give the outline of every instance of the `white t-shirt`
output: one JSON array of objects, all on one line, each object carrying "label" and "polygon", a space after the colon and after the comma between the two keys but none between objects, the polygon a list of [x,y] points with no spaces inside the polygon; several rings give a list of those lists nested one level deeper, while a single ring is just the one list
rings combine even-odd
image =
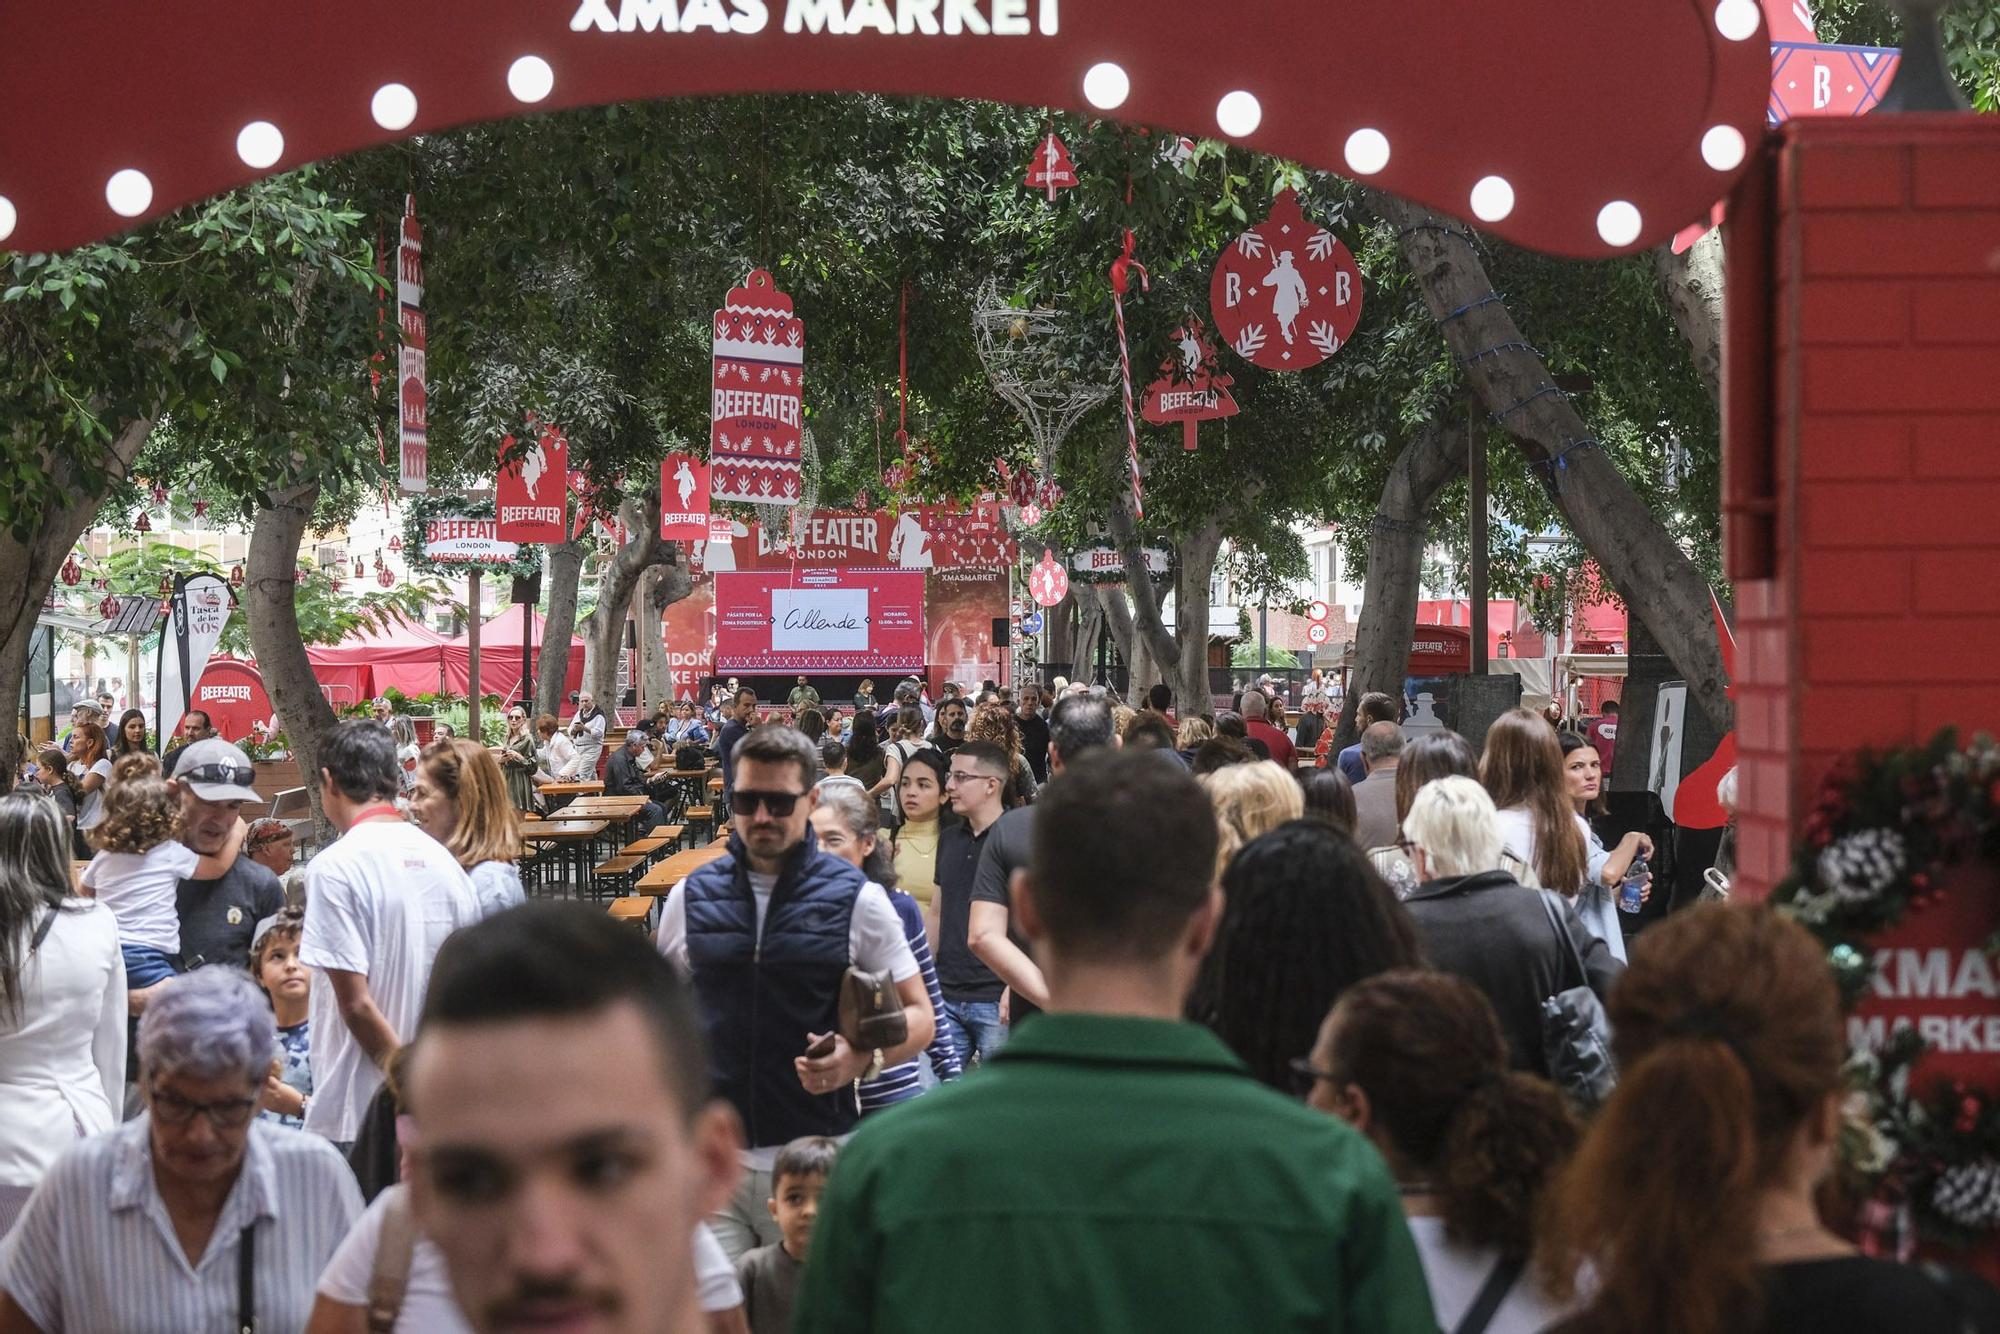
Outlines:
[{"label": "white t-shirt", "polygon": [[480,921],[525,902],[525,894],[517,867],[513,862],[493,860],[476,864],[468,873],[473,888]]},{"label": "white t-shirt", "polygon": [[743,1305],[743,1295],[731,1260],[705,1221],[696,1225],[693,1237],[694,1270],[698,1289],[700,1308],[706,1313],[731,1310]]},{"label": "white t-shirt", "polygon": [[[105,786],[101,786],[94,791],[79,793],[76,826],[80,830],[87,831],[96,827],[104,818],[103,806]],[[86,769],[81,763],[71,763],[68,771],[79,780],[92,774],[101,775],[107,786],[112,776],[112,765],[109,758],[101,758]]]},{"label": "white t-shirt", "polygon": [[[897,984],[919,975],[919,967],[885,889],[871,880],[862,887],[850,917],[850,964],[867,972],[886,972]],[[660,950],[684,977],[692,971],[687,957],[685,883],[684,879],[673,887],[663,906],[657,941]],[[755,901],[757,933],[760,939],[777,877],[751,871],[749,877]],[[782,1145],[770,1145],[742,1149],[740,1156],[745,1166],[754,1170],[771,1170]]]},{"label": "white t-shirt", "polygon": [[[415,826],[399,821],[368,821],[356,825],[307,865],[308,896],[299,957],[309,967],[365,975],[374,1004],[401,1041],[413,1036],[437,948],[452,931],[478,920],[479,913],[472,882],[444,847]],[[332,984],[324,981],[311,988],[313,1098],[308,1108],[305,1128],[342,1144],[354,1140],[368,1105],[383,1081],[381,1073],[342,1020]]]},{"label": "white t-shirt", "polygon": [[573,776],[578,752],[575,744],[565,732],[558,731],[552,733],[546,745],[538,749],[539,769],[536,777],[542,781],[567,781]]},{"label": "white t-shirt", "polygon": [[[454,1298],[442,1253],[421,1231],[415,1235],[409,1271],[402,1303],[393,1330],[410,1334],[473,1334]],[[357,1220],[328,1263],[317,1284],[317,1293],[346,1306],[366,1307],[387,1211],[392,1201],[407,1189],[398,1183],[382,1191]]]},{"label": "white t-shirt", "polygon": [[180,929],[176,901],[178,883],[197,869],[198,854],[177,840],[169,839],[142,854],[99,851],[84,871],[82,881],[108,909],[117,921],[120,944],[147,947],[172,955],[180,951]]},{"label": "white t-shirt", "polygon": [[[1580,919],[1610,950],[1621,963],[1627,959],[1623,931],[1612,894],[1597,876],[1608,857],[1589,825],[1581,816],[1571,813],[1587,849],[1587,880],[1573,901]],[[1535,864],[1535,841],[1532,817],[1525,808],[1516,807],[1498,811],[1497,817],[1505,848],[1530,866]]]},{"label": "white t-shirt", "polygon": [[[1448,1239],[1443,1218],[1414,1216],[1407,1221],[1426,1276],[1435,1314],[1442,1329],[1455,1329],[1472,1305],[1496,1264],[1497,1253],[1489,1249],[1468,1247]],[[1531,1269],[1522,1271],[1486,1327],[1486,1334],[1534,1334],[1566,1318],[1570,1309],[1554,1302],[1536,1282]]]}]

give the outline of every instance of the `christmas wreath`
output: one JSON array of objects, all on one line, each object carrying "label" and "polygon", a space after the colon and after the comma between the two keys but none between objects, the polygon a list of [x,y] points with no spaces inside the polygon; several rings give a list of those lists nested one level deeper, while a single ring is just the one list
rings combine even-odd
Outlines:
[{"label": "christmas wreath", "polygon": [[543,562],[542,547],[532,543],[519,543],[515,560],[505,564],[434,560],[427,556],[425,538],[429,521],[438,518],[488,519],[496,515],[492,501],[442,493],[432,493],[411,497],[404,506],[404,559],[410,571],[447,576],[465,574],[474,569],[499,578],[530,578],[540,571]]},{"label": "christmas wreath", "polygon": [[[1791,872],[1773,893],[1773,901],[1820,937],[1847,1007],[1858,1003],[1872,982],[1872,937],[1941,900],[1940,874],[1953,864],[2000,860],[2000,744],[1983,734],[1961,747],[1956,732],[1947,728],[1922,747],[1856,754],[1841,761],[1825,778],[1805,822]],[[1962,1245],[2000,1229],[2000,1092],[1941,1079],[1913,1089],[1912,1071],[1928,1047],[1914,1029],[1894,1029],[1880,1050],[1855,1052],[1849,1071],[1866,1107],[1845,1138],[1842,1160],[1870,1198],[1863,1215],[1864,1230],[1883,1250],[1906,1255],[1920,1239]],[[2000,949],[1998,935],[1984,942],[1989,955]]]}]

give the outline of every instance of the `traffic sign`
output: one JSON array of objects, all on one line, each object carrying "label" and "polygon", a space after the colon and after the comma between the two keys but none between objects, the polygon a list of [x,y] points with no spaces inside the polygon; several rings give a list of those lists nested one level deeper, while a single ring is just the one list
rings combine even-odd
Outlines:
[{"label": "traffic sign", "polygon": [[1043,630],[1044,620],[1043,615],[1039,612],[1034,612],[1021,620],[1021,630],[1024,634],[1031,635],[1039,634]]},{"label": "traffic sign", "polygon": [[1329,637],[1329,631],[1327,625],[1323,622],[1316,621],[1309,624],[1307,628],[1307,637],[1310,643],[1317,645],[1326,643]]},{"label": "traffic sign", "polygon": [[1309,620],[1315,622],[1323,622],[1327,620],[1330,610],[1328,603],[1322,599],[1315,599],[1309,604],[1308,613]]}]

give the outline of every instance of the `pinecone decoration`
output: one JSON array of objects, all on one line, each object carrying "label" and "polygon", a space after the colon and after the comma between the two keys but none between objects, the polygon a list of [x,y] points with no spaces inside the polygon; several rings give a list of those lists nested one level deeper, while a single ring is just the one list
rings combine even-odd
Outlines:
[{"label": "pinecone decoration", "polygon": [[1903,872],[1907,864],[1905,841],[1899,832],[1886,828],[1868,828],[1845,835],[1822,850],[1818,862],[1819,879],[1841,901],[1863,902],[1877,897],[1889,888]]},{"label": "pinecone decoration", "polygon": [[1948,1167],[1937,1179],[1932,1192],[1932,1206],[1940,1216],[1957,1226],[1976,1231],[1990,1230],[2000,1225],[2000,1164],[1989,1157]]}]

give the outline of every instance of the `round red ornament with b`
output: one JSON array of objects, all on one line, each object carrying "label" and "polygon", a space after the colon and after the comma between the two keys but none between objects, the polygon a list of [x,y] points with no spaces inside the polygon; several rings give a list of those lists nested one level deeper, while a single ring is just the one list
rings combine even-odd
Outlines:
[{"label": "round red ornament with b", "polygon": [[1031,569],[1028,580],[1029,590],[1036,604],[1044,608],[1056,606],[1067,594],[1069,586],[1068,573],[1054,557],[1051,549],[1045,549],[1042,559]]},{"label": "round red ornament with b", "polygon": [[1218,259],[1211,281],[1211,312],[1217,332],[1240,357],[1266,369],[1282,372],[1309,369],[1337,353],[1356,329],[1362,308],[1362,278],[1354,257],[1335,235],[1304,217],[1296,193],[1288,188],[1274,199],[1269,218],[1237,236]]}]

